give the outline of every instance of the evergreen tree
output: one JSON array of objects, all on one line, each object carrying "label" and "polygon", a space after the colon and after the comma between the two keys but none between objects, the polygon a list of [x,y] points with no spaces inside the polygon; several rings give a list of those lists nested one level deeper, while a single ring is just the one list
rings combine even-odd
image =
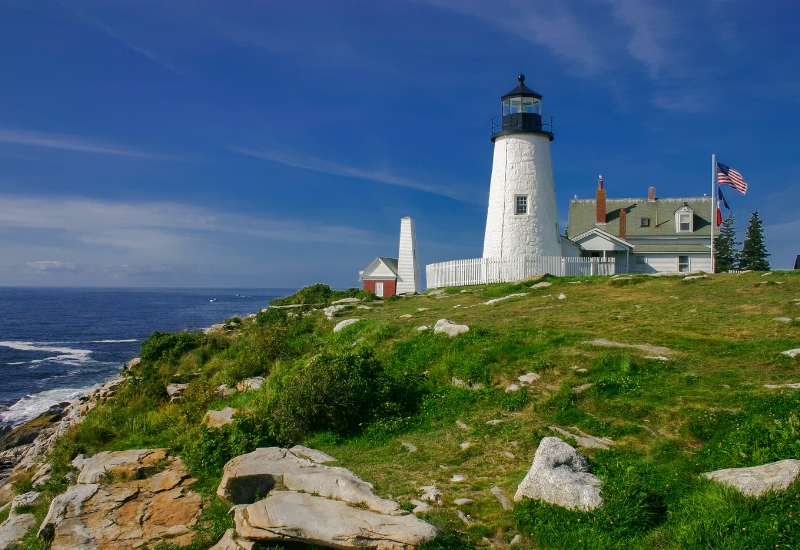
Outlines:
[{"label": "evergreen tree", "polygon": [[739,268],[745,270],[749,269],[756,271],[769,271],[770,269],[763,231],[762,222],[758,215],[758,209],[751,216],[743,246],[739,256]]},{"label": "evergreen tree", "polygon": [[739,253],[738,246],[743,243],[736,241],[736,236],[735,219],[732,211],[723,222],[719,230],[719,234],[714,241],[714,247],[715,267],[717,272],[725,272],[735,269],[739,262]]}]

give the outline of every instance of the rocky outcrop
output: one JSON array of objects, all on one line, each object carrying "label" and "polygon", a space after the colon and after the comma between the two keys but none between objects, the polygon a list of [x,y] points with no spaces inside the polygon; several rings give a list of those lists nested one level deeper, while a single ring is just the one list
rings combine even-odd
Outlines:
[{"label": "rocky outcrop", "polygon": [[[0,465],[6,464],[6,473],[0,476],[0,506],[10,502],[15,493],[13,486],[15,482],[26,477],[31,470],[36,470],[59,439],[72,427],[82,422],[84,418],[97,404],[114,398],[118,389],[125,380],[121,375],[102,385],[86,392],[80,397],[70,403],[59,412],[50,417],[51,421],[37,428],[37,435],[32,442],[15,446],[0,453]],[[8,471],[10,465],[14,466]]]},{"label": "rocky outcrop", "polygon": [[723,469],[703,474],[706,478],[720,482],[735,488],[746,495],[758,497],[769,491],[781,491],[790,487],[800,475],[800,460],[788,459],[776,462],[754,467]]},{"label": "rocky outcrop", "polygon": [[234,458],[225,465],[221,482],[217,490],[217,495],[229,504],[246,504],[255,502],[257,495],[265,495],[274,489],[284,489],[294,491],[303,491],[353,504],[361,504],[372,510],[384,514],[392,514],[399,513],[399,504],[380,498],[374,494],[372,485],[362,480],[345,468],[326,466],[297,454],[288,449],[272,447],[258,449],[250,453]]},{"label": "rocky outcrop", "polygon": [[451,338],[452,338],[458,335],[469,331],[469,327],[466,325],[459,325],[447,319],[439,319],[434,326],[434,333],[445,333]]},{"label": "rocky outcrop", "polygon": [[39,528],[38,537],[52,541],[50,550],[126,550],[164,542],[184,546],[191,542],[195,532],[190,529],[198,520],[202,507],[202,497],[189,489],[193,482],[179,458],[168,456],[165,449],[97,453],[91,458],[73,461],[81,468],[77,483],[52,501],[47,515]]},{"label": "rocky outcrop", "polygon": [[309,543],[331,548],[371,548],[383,550],[404,550],[417,547],[436,538],[439,534],[435,527],[410,515],[386,515],[349,505],[341,501],[323,498],[309,494],[286,491],[272,491],[265,499],[252,504],[234,506],[234,519],[237,533],[245,539],[268,542],[294,542]]},{"label": "rocky outcrop", "polygon": [[225,425],[229,424],[233,422],[233,416],[239,409],[228,407],[226,407],[220,411],[209,410],[204,416],[202,423],[210,428],[220,428]]},{"label": "rocky outcrop", "polygon": [[219,550],[235,550],[256,542],[299,542],[334,548],[372,548],[387,550],[413,548],[432,540],[439,534],[434,527],[401,510],[398,503],[375,496],[372,486],[345,468],[327,466],[322,464],[336,459],[316,450],[296,445],[293,449],[265,448],[234,458],[225,465],[217,495],[234,506],[235,533],[227,533],[215,548]]},{"label": "rocky outcrop", "polygon": [[538,447],[530,470],[518,487],[514,500],[518,502],[524,497],[543,500],[566,508],[587,511],[601,506],[603,502],[599,487],[601,481],[589,472],[587,460],[575,449],[557,437],[544,437]]},{"label": "rocky outcrop", "polygon": [[190,385],[186,383],[173,383],[166,386],[166,391],[170,399],[170,403],[179,403],[182,399],[183,395]]},{"label": "rocky outcrop", "polygon": [[14,547],[27,533],[31,529],[36,525],[37,520],[32,514],[12,515],[5,521],[0,524],[0,550],[6,550]]}]

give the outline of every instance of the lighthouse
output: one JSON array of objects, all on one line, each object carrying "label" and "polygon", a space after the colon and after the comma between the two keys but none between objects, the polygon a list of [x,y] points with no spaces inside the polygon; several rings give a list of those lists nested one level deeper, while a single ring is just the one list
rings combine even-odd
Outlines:
[{"label": "lighthouse", "polygon": [[518,86],[502,97],[502,114],[494,118],[491,140],[494,144],[494,152],[483,254],[484,258],[505,258],[523,256],[562,256],[550,148],[550,142],[554,139],[551,116],[542,114],[542,96],[526,86],[524,74],[518,76]]}]

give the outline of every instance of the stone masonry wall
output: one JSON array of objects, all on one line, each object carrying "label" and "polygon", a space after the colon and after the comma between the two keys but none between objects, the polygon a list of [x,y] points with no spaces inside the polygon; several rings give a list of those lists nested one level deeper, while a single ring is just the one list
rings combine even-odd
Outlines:
[{"label": "stone masonry wall", "polygon": [[[496,138],[495,144],[483,257],[505,257],[526,255],[561,256],[556,200],[550,152],[550,142],[546,136],[534,134],[515,134]],[[528,199],[528,215],[515,215],[515,195],[526,195]]]}]

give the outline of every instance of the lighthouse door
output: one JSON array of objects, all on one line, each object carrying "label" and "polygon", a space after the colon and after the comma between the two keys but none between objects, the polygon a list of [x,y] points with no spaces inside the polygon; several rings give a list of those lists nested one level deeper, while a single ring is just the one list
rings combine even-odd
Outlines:
[{"label": "lighthouse door", "polygon": [[383,297],[384,295],[384,283],[382,282],[376,282],[375,285],[375,293],[377,297]]}]

